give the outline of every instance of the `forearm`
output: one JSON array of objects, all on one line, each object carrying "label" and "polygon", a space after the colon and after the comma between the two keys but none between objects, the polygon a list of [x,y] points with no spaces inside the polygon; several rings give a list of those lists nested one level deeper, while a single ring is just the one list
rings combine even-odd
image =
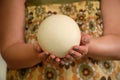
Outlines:
[{"label": "forearm", "polygon": [[[23,30],[24,32],[24,19],[25,9],[25,5],[24,7],[25,0],[1,0],[0,5],[0,11],[1,9],[0,14],[0,51],[2,51],[2,54],[8,65],[10,67],[14,66],[15,68],[17,67],[24,67],[25,65],[23,66],[23,64],[19,65],[19,61],[18,63],[15,59],[16,58],[18,60],[19,57],[16,57],[18,55],[21,57],[19,58],[23,58],[20,56],[23,56],[23,53],[20,53],[21,50],[20,50],[17,46],[13,48],[19,51],[17,51],[18,53],[13,52],[14,50],[11,51],[11,49],[7,47],[10,47],[12,45],[21,42],[19,43],[24,43],[23,34],[24,34]],[[24,63],[25,61],[26,60],[22,59],[19,60],[24,60],[24,61],[20,61]],[[24,50],[27,49],[22,46],[24,45],[20,46],[24,48],[23,51]],[[29,53],[27,53],[25,54],[24,52],[24,56],[25,55]],[[31,65],[29,64],[25,66]],[[24,51],[26,52],[28,51]],[[13,62],[11,62],[12,60]],[[14,62],[15,60],[16,62]],[[8,61],[9,60],[11,61]],[[17,64],[14,64],[15,63]]]},{"label": "forearm", "polygon": [[24,4],[25,0],[1,0],[0,5],[0,49],[3,48],[4,48],[17,42],[24,42],[24,36],[23,38],[24,30],[24,26],[25,18],[24,20],[25,16],[24,17],[25,13],[25,8]]},{"label": "forearm", "polygon": [[9,68],[17,69],[22,68],[31,67],[40,62],[43,56],[39,57],[38,55],[41,53],[38,53],[32,44],[17,43],[15,44],[14,44],[8,47],[6,50],[2,51],[2,55],[5,60],[7,63]]},{"label": "forearm", "polygon": [[41,50],[38,44],[25,44],[24,39],[24,32],[25,16],[25,4],[24,6],[25,0],[1,0],[0,5],[0,51],[7,64],[9,68],[17,69],[31,67],[35,65],[41,61],[41,60],[45,60],[45,59],[50,56],[49,55],[46,51],[42,52],[41,51]]},{"label": "forearm", "polygon": [[120,59],[120,36],[116,35],[106,35],[104,36],[99,38],[93,39],[91,41],[89,45],[89,51],[88,56],[89,56],[96,59],[117,59],[115,60]]},{"label": "forearm", "polygon": [[103,37],[102,37],[95,39],[91,40],[91,42],[89,48],[89,56],[92,56],[93,58],[106,59],[120,59],[120,21],[119,23],[120,19],[120,0],[101,0],[101,9],[103,21],[104,31]]}]

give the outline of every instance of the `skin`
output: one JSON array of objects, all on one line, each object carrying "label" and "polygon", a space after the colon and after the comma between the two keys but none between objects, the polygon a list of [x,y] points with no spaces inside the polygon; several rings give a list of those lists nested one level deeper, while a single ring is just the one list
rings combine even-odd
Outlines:
[{"label": "skin", "polygon": [[[8,67],[14,69],[19,69],[24,68],[31,67],[37,64],[43,60],[44,61],[53,62],[60,64],[65,62],[62,59],[58,58],[54,55],[49,54],[48,52],[42,51],[38,44],[39,43],[30,44],[26,44],[24,41],[24,23],[25,8],[24,4],[25,0],[1,0],[0,5],[0,28],[0,50],[3,57],[7,63]],[[120,53],[119,55],[120,49],[120,31],[119,33],[120,27],[119,28],[120,22],[119,23],[120,18],[120,8],[119,10],[120,5],[119,0],[110,0],[112,1],[105,0],[101,0],[101,6],[103,18],[104,28],[104,33],[103,37],[92,39],[90,41],[89,35],[83,34],[82,37],[81,41],[81,45],[72,46],[74,47],[70,50],[68,55],[66,55],[64,59],[68,59],[70,60],[75,59],[79,59],[83,57],[83,56],[87,56],[92,57],[98,59],[120,59]],[[51,56],[46,56],[46,55],[50,55]],[[72,58],[72,59],[70,58],[71,56]]]},{"label": "skin", "polygon": [[24,68],[28,67],[32,67],[34,65],[39,63],[42,59],[46,58],[46,56],[45,55],[49,53],[45,52],[42,52],[37,43],[31,44],[27,44],[25,43],[23,37],[24,39],[23,33],[24,35],[24,28],[25,20],[24,22],[25,9],[25,5],[24,7],[25,0],[1,0],[0,7],[0,19],[1,17],[0,22],[0,50],[2,54],[3,57],[7,63],[8,67],[14,69]]},{"label": "skin", "polygon": [[[120,0],[101,0],[101,7],[103,19],[104,29],[104,33],[102,37],[96,38],[90,40],[90,43],[87,44],[89,45],[85,47],[87,48],[86,51],[82,51],[86,53],[87,51],[87,56],[91,57],[95,59],[100,59],[104,60],[102,59],[119,60],[120,58],[120,21],[119,23],[120,19]],[[83,50],[82,49],[82,47],[80,46],[78,46],[79,51]],[[75,55],[78,55],[79,53],[79,52],[77,53],[76,51]],[[89,40],[89,39],[86,35],[86,39]],[[74,50],[75,52],[74,48],[72,49],[71,50],[71,51]],[[71,55],[72,52],[70,52]]]},{"label": "skin", "polygon": [[[106,59],[112,59],[119,60],[120,58],[120,21],[119,23],[120,17],[120,0],[101,0],[101,6],[103,18],[104,30],[104,32],[103,37],[91,40],[91,42],[89,46],[89,51],[88,55],[95,57],[93,56],[95,56],[99,58]],[[93,44],[95,45],[92,45]]]}]

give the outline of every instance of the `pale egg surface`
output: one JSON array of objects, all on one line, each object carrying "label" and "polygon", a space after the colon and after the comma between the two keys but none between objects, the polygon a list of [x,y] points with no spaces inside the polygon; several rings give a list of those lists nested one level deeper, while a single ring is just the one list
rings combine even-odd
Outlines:
[{"label": "pale egg surface", "polygon": [[64,57],[68,52],[74,45],[78,45],[80,44],[81,34],[80,30],[76,22],[71,18],[65,15],[53,15],[49,17],[42,21],[39,27],[38,32],[38,36],[37,34],[38,41],[42,49],[49,52],[50,53],[54,54],[59,57]]}]

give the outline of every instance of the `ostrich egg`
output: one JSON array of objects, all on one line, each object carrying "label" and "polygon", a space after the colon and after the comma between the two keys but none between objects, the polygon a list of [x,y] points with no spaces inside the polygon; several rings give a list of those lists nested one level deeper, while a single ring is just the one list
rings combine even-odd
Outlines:
[{"label": "ostrich egg", "polygon": [[75,45],[79,45],[80,44],[81,34],[80,30],[76,22],[71,18],[65,15],[53,15],[49,17],[48,16],[45,20],[44,19],[41,23],[38,30],[37,38],[40,46],[44,51],[48,51],[48,52],[53,54],[57,56],[58,57],[64,57],[67,53],[68,55],[69,50]]}]

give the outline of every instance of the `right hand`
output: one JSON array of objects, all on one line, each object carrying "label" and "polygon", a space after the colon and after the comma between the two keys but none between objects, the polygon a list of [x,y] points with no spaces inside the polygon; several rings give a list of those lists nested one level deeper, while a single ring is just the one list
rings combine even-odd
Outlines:
[{"label": "right hand", "polygon": [[56,66],[58,66],[62,68],[64,66],[65,60],[62,58],[60,58],[56,56],[55,55],[50,53],[46,51],[43,51],[38,43],[39,42],[36,42],[32,45],[34,45],[34,49],[39,53],[41,54],[38,54],[38,55],[42,62],[43,61],[44,61],[43,64],[48,64],[48,63],[52,64]]},{"label": "right hand", "polygon": [[40,63],[42,61],[46,61],[47,59],[50,55],[47,51],[43,51],[40,46],[38,42],[34,42],[36,43],[33,43],[34,48],[36,51],[37,52],[40,54],[37,54],[40,59]]}]

